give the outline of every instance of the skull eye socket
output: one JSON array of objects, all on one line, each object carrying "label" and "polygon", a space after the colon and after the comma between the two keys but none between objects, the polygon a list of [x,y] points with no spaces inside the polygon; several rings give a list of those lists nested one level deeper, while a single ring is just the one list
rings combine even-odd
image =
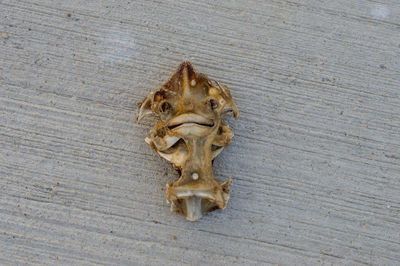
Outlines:
[{"label": "skull eye socket", "polygon": [[154,95],[154,101],[157,102],[158,102],[162,100],[166,99],[167,95],[167,94],[165,90],[161,90],[157,91]]},{"label": "skull eye socket", "polygon": [[208,100],[207,103],[210,107],[213,111],[214,110],[218,108],[218,102],[214,99],[212,98]]},{"label": "skull eye socket", "polygon": [[160,110],[163,114],[164,113],[168,112],[172,110],[172,105],[168,102],[164,101],[160,106]]}]

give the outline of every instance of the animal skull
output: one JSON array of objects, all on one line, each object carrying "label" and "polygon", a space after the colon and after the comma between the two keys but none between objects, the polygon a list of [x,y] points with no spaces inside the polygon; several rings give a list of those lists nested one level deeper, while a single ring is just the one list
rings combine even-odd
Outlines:
[{"label": "animal skull", "polygon": [[169,161],[180,174],[179,180],[166,185],[166,192],[167,202],[171,203],[171,211],[183,215],[190,221],[198,220],[205,214],[216,209],[224,209],[229,198],[229,191],[228,187],[231,182],[230,178],[220,185],[214,178],[212,167],[212,161],[232,139],[233,133],[228,126],[221,120],[221,115],[226,112],[232,112],[236,120],[238,115],[238,110],[227,87],[216,81],[217,87],[213,85],[206,75],[196,72],[190,62],[183,62],[165,84],[158,89],[152,92],[139,104],[137,119],[139,123],[142,118],[150,113],[158,116],[159,120],[144,140],[164,158]]}]

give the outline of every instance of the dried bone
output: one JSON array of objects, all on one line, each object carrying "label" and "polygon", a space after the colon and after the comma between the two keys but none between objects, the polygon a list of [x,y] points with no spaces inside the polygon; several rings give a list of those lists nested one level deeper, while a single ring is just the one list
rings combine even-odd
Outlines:
[{"label": "dried bone", "polygon": [[233,133],[228,126],[221,120],[221,115],[226,112],[232,112],[236,120],[238,115],[238,110],[227,87],[217,81],[215,87],[207,76],[196,72],[189,62],[183,62],[168,81],[158,89],[152,92],[140,103],[137,117],[138,123],[146,115],[155,114],[159,119],[144,141],[173,165],[180,173],[179,179],[167,185],[166,196],[168,201],[171,205],[171,211],[183,215],[190,221],[198,220],[205,214],[216,209],[225,209],[229,197],[229,191],[228,187],[231,182],[230,178],[221,184],[214,179],[212,168],[212,161],[232,139]]}]

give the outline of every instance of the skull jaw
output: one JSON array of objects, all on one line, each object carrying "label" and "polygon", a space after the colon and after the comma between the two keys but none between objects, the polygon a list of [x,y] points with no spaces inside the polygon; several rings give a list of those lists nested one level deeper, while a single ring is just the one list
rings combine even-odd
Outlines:
[{"label": "skull jaw", "polygon": [[186,219],[190,221],[195,221],[200,219],[204,215],[217,209],[224,209],[226,206],[229,199],[229,192],[228,187],[231,182],[230,178],[222,184],[215,182],[216,184],[207,188],[202,187],[190,186],[185,185],[176,187],[167,185],[167,202],[171,203],[171,211],[178,214],[185,216]]}]

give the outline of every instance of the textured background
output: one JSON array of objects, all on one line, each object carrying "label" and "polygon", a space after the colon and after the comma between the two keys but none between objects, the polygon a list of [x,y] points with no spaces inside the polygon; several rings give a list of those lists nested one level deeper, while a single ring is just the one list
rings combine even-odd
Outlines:
[{"label": "textured background", "polygon": [[[321,1],[313,0],[171,1],[76,1],[26,1],[0,0],[0,264],[141,264],[145,265],[210,264],[356,264],[395,265],[400,263],[400,5],[399,0],[375,1],[359,0]],[[231,199],[224,211],[215,211],[194,224],[170,213],[162,188],[177,177],[172,167],[145,144],[144,138],[155,120],[147,119],[141,126],[135,123],[136,103],[162,84],[183,59],[191,61],[197,70],[228,85],[240,111],[239,120],[227,119],[236,136],[231,144],[215,161],[214,170],[219,182],[232,176]]]}]

